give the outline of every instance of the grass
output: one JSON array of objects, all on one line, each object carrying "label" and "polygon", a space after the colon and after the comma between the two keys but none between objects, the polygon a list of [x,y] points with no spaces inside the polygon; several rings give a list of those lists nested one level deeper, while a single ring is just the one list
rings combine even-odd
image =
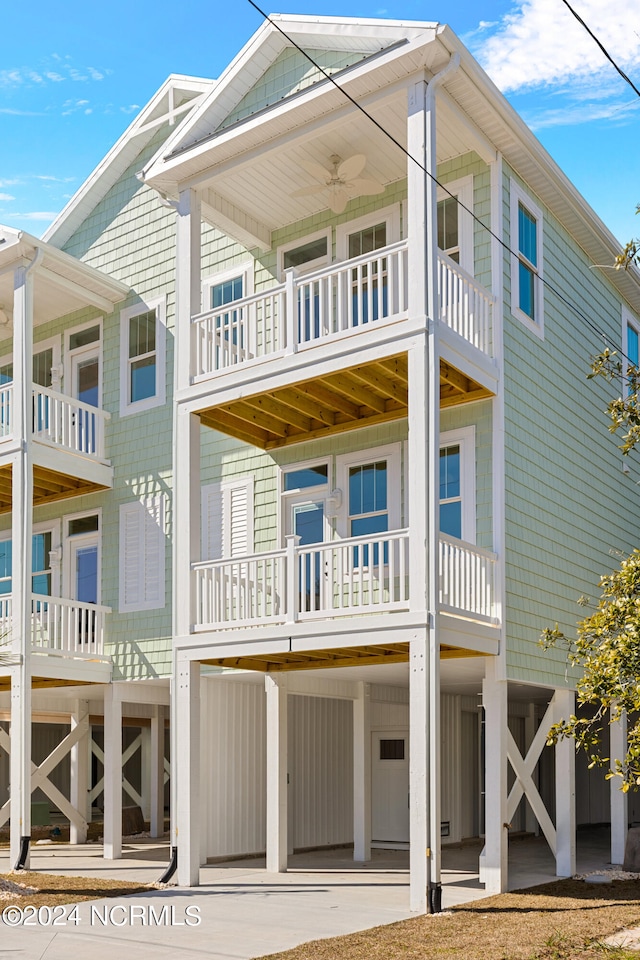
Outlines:
[{"label": "grass", "polygon": [[23,907],[29,904],[38,907],[48,905],[69,904],[89,900],[125,896],[141,892],[148,892],[149,886],[133,882],[71,876],[61,876],[29,871],[21,871],[17,873],[0,874],[0,881],[5,880],[35,889],[35,893],[26,891],[21,895],[12,895],[7,899],[0,899],[0,912],[7,906],[12,905]]},{"label": "grass", "polygon": [[572,880],[563,880],[458,906],[449,915],[419,917],[346,936],[311,942],[282,953],[270,955],[269,960],[415,960],[639,960],[640,954],[623,949],[606,947],[602,940],[617,931],[640,924],[640,881],[619,881],[605,887]]}]

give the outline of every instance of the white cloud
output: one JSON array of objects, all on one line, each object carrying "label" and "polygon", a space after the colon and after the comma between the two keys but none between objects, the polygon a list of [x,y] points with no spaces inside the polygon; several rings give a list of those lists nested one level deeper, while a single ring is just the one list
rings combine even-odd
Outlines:
[{"label": "white cloud", "polygon": [[0,187],[14,186],[20,183],[20,180],[16,178],[17,179],[0,179]]},{"label": "white cloud", "polygon": [[20,213],[16,213],[6,214],[6,216],[12,219],[20,219],[29,221],[31,220],[36,221],[51,220],[57,216],[57,212],[45,211],[32,211],[34,212]]},{"label": "white cloud", "polygon": [[126,113],[124,114],[129,114],[140,109],[139,105],[134,103],[127,106],[121,106],[120,108],[121,112]]},{"label": "white cloud", "polygon": [[18,88],[35,85],[44,86],[49,82],[58,83],[68,80],[77,82],[100,81],[112,71],[105,69],[98,69],[92,66],[78,68],[71,63],[72,58],[68,55],[63,58],[57,54],[53,54],[48,57],[44,58],[41,67],[35,68],[27,66],[15,67],[8,69],[0,70],[0,88]]},{"label": "white cloud", "polygon": [[0,201],[10,201],[15,200],[15,197],[11,195],[6,193],[0,192]]},{"label": "white cloud", "polygon": [[[572,78],[590,78],[593,84],[616,77],[614,68],[606,59],[594,41],[559,0],[520,0],[512,11],[501,19],[493,32],[489,32],[484,24],[468,38],[474,53],[499,88],[504,91],[514,91],[566,82]],[[572,5],[607,49],[615,61],[628,73],[640,67],[640,9],[637,0],[618,0],[614,8],[597,0],[573,0]],[[619,77],[619,89],[624,87],[624,81]]]}]

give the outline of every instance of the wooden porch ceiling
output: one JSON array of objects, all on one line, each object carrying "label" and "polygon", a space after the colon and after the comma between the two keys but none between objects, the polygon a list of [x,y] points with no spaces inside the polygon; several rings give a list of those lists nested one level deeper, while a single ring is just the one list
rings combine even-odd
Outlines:
[{"label": "wooden porch ceiling", "polygon": [[[76,686],[95,685],[90,681],[62,678],[53,678],[32,676],[31,685],[32,689],[40,689],[70,686]],[[0,676],[0,692],[5,692],[11,689],[11,676]]]},{"label": "wooden porch ceiling", "polygon": [[[200,412],[201,422],[207,426],[263,449],[270,449],[406,417],[408,413],[408,381],[407,354],[402,354],[356,366],[327,375],[208,408]],[[440,362],[440,406],[464,403],[490,396],[490,392],[446,363]]]},{"label": "wooden porch ceiling", "polygon": [[[276,653],[270,654],[206,659],[200,662],[210,665],[263,672],[277,672],[359,666],[366,666],[407,662],[409,658],[409,646],[408,642],[371,645],[299,652]],[[440,659],[466,658],[484,655],[470,650],[441,644]]]},{"label": "wooden porch ceiling", "polygon": [[[99,491],[107,488],[95,483],[72,476],[49,470],[39,466],[34,466],[34,489],[33,502],[35,506]],[[5,464],[0,469],[0,514],[11,512],[12,492],[12,471],[11,464]]]}]

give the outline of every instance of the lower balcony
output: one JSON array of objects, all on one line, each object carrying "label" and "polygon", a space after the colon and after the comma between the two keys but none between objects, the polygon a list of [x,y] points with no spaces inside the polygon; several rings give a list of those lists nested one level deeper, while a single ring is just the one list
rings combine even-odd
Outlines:
[{"label": "lower balcony", "polygon": [[[104,639],[105,617],[112,610],[108,607],[79,601],[44,595],[31,594],[31,622],[30,651],[34,654],[73,660],[96,661],[109,664],[110,658],[104,655]],[[11,643],[12,595],[5,595],[0,598],[0,644],[6,648]]]},{"label": "lower balcony", "polygon": [[[105,424],[109,416],[107,412],[82,401],[33,383],[29,429],[33,440],[34,504],[38,505],[107,488],[112,485],[112,469],[105,457]],[[14,383],[6,383],[0,387],[0,456],[11,453],[12,441],[16,440],[14,433]],[[11,510],[11,465],[0,461],[0,513]]]},{"label": "lower balcony", "polygon": [[[410,606],[409,575],[409,531],[405,529],[302,546],[295,536],[287,537],[287,548],[246,556],[192,564],[196,590],[196,611],[194,632],[200,632],[297,623],[302,621],[329,620],[408,611]],[[439,543],[439,611],[481,624],[496,624],[499,618],[496,590],[497,556],[489,551],[449,536],[441,535]]]}]

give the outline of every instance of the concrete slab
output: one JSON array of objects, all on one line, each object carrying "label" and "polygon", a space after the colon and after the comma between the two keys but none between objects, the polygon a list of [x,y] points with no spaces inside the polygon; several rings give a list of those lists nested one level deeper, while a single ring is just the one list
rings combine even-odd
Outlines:
[{"label": "concrete slab", "polygon": [[[408,918],[408,852],[374,850],[372,861],[365,865],[354,864],[347,850],[314,851],[291,857],[287,874],[266,874],[264,860],[250,859],[203,866],[200,887],[189,891],[172,887],[130,897],[79,904],[77,926],[65,917],[67,926],[2,926],[2,950],[26,960],[64,960],[81,950],[90,952],[91,960],[113,960],[114,951],[126,950],[128,960],[177,956],[186,960],[205,957],[215,960],[245,960],[292,947],[310,940],[334,936]],[[168,859],[168,845],[153,841],[125,845],[121,861],[104,861],[100,845],[34,847],[31,867],[45,872],[150,882],[157,880]],[[473,843],[443,852],[443,908],[485,896],[476,876],[480,843]],[[515,889],[554,879],[554,862],[544,840],[538,837],[512,842],[510,849],[511,886]],[[601,870],[608,865],[608,831],[602,829],[578,838],[580,872]],[[0,850],[0,872],[9,871],[8,850]]]}]

